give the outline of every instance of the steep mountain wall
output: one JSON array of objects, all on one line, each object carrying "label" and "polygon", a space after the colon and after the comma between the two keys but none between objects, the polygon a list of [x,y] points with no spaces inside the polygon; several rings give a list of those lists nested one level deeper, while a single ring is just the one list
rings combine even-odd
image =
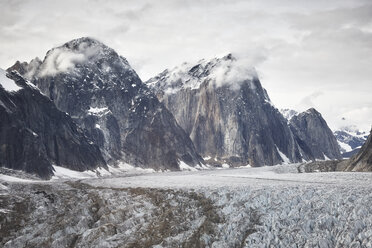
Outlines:
[{"label": "steep mountain wall", "polygon": [[[57,109],[52,101],[18,74],[16,73],[11,73],[7,75],[8,79],[12,81],[20,88],[14,91],[7,91],[4,87],[0,87],[0,166],[13,169],[20,170],[35,174],[43,178],[50,178],[53,174],[52,164],[80,171],[94,169],[107,166],[98,147],[84,135],[82,131],[67,114]],[[4,71],[0,72],[5,75]]]}]

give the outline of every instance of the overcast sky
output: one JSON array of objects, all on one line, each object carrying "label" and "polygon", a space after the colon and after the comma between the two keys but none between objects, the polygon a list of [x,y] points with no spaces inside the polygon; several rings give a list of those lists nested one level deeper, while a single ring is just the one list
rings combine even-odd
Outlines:
[{"label": "overcast sky", "polygon": [[175,66],[185,61],[193,62],[203,58],[222,56],[230,52],[244,58],[257,68],[262,84],[267,90],[274,104],[279,108],[291,108],[301,111],[311,107],[318,109],[333,130],[343,124],[355,124],[368,131],[372,122],[372,0],[257,0],[248,1],[230,0],[159,0],[155,1],[75,0],[52,1],[48,0],[0,0],[0,68],[7,68],[17,60],[28,61],[37,56],[43,58],[47,50],[75,38],[86,36],[94,37],[113,48],[127,59],[144,81],[167,68]]}]

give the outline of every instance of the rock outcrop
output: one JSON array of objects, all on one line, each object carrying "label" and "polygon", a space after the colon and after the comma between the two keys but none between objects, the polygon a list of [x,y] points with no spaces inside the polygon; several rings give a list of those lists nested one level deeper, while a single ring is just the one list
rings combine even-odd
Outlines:
[{"label": "rock outcrop", "polygon": [[41,178],[48,179],[53,175],[53,169],[52,165],[56,165],[79,171],[92,170],[98,167],[106,168],[106,164],[98,147],[84,135],[82,131],[67,114],[58,110],[52,101],[44,95],[34,86],[28,82],[16,72],[6,74],[2,69],[0,74],[0,166],[12,169],[21,170],[40,176]]},{"label": "rock outcrop", "polygon": [[320,113],[313,108],[311,108],[306,111],[294,116],[289,120],[289,124],[298,144],[303,152],[302,155],[305,160],[316,160],[341,159],[341,155],[339,149],[337,141],[332,132],[323,118]]},{"label": "rock outcrop", "polygon": [[183,161],[190,166],[198,166],[202,160],[195,150],[193,143],[185,132],[177,123],[173,116],[139,78],[126,59],[120,56],[112,49],[96,40],[89,38],[80,38],[66,43],[49,51],[41,63],[37,58],[30,64],[17,62],[10,70],[16,69],[26,77],[54,102],[58,109],[69,114],[73,119],[100,148],[106,161],[110,163],[115,163],[120,160],[140,167],[159,169],[179,169],[179,162]]},{"label": "rock outcrop", "polygon": [[222,58],[217,58],[210,61],[203,60],[195,65],[185,63],[171,70],[166,70],[146,83],[173,114],[179,124],[183,128],[193,141],[198,152],[210,163],[227,163],[234,166],[248,165],[255,166],[279,164],[285,162],[298,162],[302,160],[300,149],[285,119],[278,110],[272,105],[266,91],[261,84],[254,69],[245,67],[230,54]]}]

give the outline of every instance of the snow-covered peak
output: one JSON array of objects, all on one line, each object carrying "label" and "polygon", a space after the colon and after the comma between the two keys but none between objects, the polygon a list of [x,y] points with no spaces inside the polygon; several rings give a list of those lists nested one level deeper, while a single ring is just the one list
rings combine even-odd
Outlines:
[{"label": "snow-covered peak", "polygon": [[307,114],[321,116],[321,114],[314,108],[309,108],[309,109],[299,114]]},{"label": "snow-covered peak", "polygon": [[21,87],[16,84],[13,80],[7,77],[7,72],[2,69],[0,69],[0,84],[6,91],[10,92],[14,92],[19,90],[22,89]]},{"label": "snow-covered peak", "polygon": [[[118,55],[113,49],[94,39],[87,37],[82,37],[84,38],[75,39],[68,42],[61,46],[49,50],[40,66],[40,69],[37,73],[36,77],[55,76],[56,74],[74,70],[78,65],[99,66],[108,72],[110,67],[114,64],[126,68],[124,69],[132,70],[132,69],[126,59]],[[30,77],[35,75],[29,75]]]},{"label": "snow-covered peak", "polygon": [[308,115],[321,117],[321,113],[320,113],[314,108],[310,108],[305,111],[301,112],[297,112],[296,110],[290,109],[280,109],[280,111],[284,118],[288,120],[289,122],[293,117],[298,116],[308,116]]},{"label": "snow-covered peak", "polygon": [[337,140],[340,147],[340,151],[343,153],[349,153],[351,154],[346,154],[349,158],[349,156],[354,154],[353,151],[358,151],[359,148],[364,144],[367,139],[368,135],[368,133],[363,131],[360,131],[357,126],[353,125],[347,125],[349,126],[344,126],[334,132],[334,134]]},{"label": "snow-covered peak", "polygon": [[[214,58],[210,60],[201,59],[196,65],[191,63],[186,62],[181,65],[169,70],[167,69],[155,77],[150,79],[147,83],[149,87],[162,91],[166,94],[172,94],[177,92],[182,89],[198,89],[205,82],[210,82],[217,87],[228,85],[233,88],[239,86],[242,81],[252,81],[253,78],[257,78],[257,74],[254,68],[248,65],[244,64],[244,62],[235,58],[231,53],[221,58]],[[252,89],[256,87],[252,82],[251,84]]]},{"label": "snow-covered peak", "polygon": [[280,109],[281,114],[285,117],[284,118],[288,120],[288,121],[294,116],[295,116],[299,114],[297,111],[290,109]]},{"label": "snow-covered peak", "polygon": [[342,131],[349,134],[350,135],[357,137],[366,137],[370,134],[368,132],[359,130],[359,128],[355,125],[350,125],[341,127],[337,130],[335,131]]},{"label": "snow-covered peak", "polygon": [[101,42],[94,38],[90,37],[80,37],[82,38],[77,38],[65,43],[64,45],[69,47],[71,48],[76,47],[80,47],[82,43],[85,46],[93,46],[108,47]]}]

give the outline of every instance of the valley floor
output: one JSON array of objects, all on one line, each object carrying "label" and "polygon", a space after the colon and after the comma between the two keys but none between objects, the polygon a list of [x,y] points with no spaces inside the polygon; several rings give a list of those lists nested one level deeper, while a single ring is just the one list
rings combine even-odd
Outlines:
[{"label": "valley floor", "polygon": [[329,172],[325,173],[299,173],[298,165],[283,165],[270,167],[210,170],[187,172],[175,172],[136,174],[132,173],[114,177],[63,180],[61,179],[45,182],[26,179],[16,179],[11,176],[0,175],[0,246],[5,247],[372,247],[372,173]]}]

